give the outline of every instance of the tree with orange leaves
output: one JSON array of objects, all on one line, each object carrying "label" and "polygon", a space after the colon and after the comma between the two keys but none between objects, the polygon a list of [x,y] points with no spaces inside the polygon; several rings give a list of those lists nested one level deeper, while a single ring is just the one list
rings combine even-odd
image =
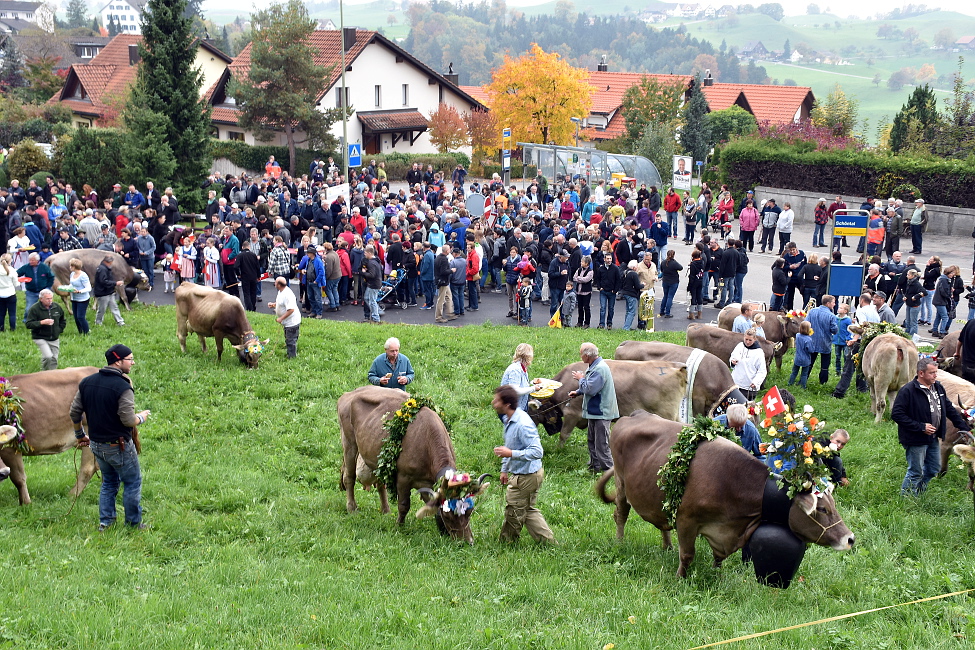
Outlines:
[{"label": "tree with orange leaves", "polygon": [[436,110],[431,114],[429,124],[430,136],[430,142],[436,147],[438,152],[443,153],[468,145],[470,142],[465,121],[454,107],[441,103]]},{"label": "tree with orange leaves", "polygon": [[534,43],[528,53],[515,59],[506,55],[503,64],[494,71],[488,88],[490,109],[502,127],[511,127],[513,141],[563,144],[574,143],[576,127],[571,118],[586,118],[590,113],[593,89],[588,82],[588,74],[586,70],[570,66],[556,53],[547,53]]}]

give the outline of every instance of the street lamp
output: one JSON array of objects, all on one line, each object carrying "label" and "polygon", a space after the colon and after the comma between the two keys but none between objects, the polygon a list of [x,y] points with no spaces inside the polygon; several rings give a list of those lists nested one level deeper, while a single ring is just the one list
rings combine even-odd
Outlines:
[{"label": "street lamp", "polygon": [[570,121],[576,124],[575,145],[577,149],[579,146],[579,130],[581,125],[583,121],[582,118],[574,117],[570,117]]}]

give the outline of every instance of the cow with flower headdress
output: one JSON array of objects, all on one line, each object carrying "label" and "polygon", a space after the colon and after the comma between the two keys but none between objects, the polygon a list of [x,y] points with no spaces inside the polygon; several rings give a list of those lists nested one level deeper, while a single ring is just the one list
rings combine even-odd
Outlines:
[{"label": "cow with flower headdress", "polygon": [[395,490],[398,506],[397,524],[403,524],[410,509],[413,489],[418,491],[426,504],[417,512],[418,519],[433,515],[442,533],[473,543],[470,520],[477,499],[488,486],[486,473],[477,478],[456,469],[456,457],[442,412],[427,398],[408,394],[401,390],[372,386],[365,386],[340,396],[337,406],[343,451],[340,487],[346,491],[348,512],[355,512],[358,508],[355,497],[355,484],[357,480],[364,485],[375,484],[378,488],[382,513],[389,513],[387,489]]},{"label": "cow with flower headdress", "polygon": [[[754,311],[753,319],[759,314],[763,314],[765,319],[762,325],[766,340],[774,344],[781,344],[776,346],[774,356],[777,368],[781,370],[783,357],[790,348],[802,322],[807,315],[804,311],[791,310],[787,312],[773,311]],[[734,318],[741,313],[741,303],[732,303],[723,308],[717,319],[717,326],[730,332],[733,326]]]}]

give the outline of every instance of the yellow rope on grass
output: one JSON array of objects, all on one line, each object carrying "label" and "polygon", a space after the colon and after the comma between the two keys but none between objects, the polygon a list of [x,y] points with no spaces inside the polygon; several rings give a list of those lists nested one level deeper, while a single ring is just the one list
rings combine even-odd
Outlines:
[{"label": "yellow rope on grass", "polygon": [[773,630],[743,636],[694,647],[689,650],[698,650],[766,636],[782,632],[806,627],[823,623],[841,620],[879,611],[961,595],[975,591],[975,588],[924,598],[908,602],[876,608],[861,611],[822,619],[814,621],[780,628]]}]

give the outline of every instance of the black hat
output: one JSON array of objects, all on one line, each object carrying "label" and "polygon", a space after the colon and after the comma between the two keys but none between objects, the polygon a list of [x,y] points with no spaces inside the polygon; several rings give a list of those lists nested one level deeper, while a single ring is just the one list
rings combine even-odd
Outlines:
[{"label": "black hat", "polygon": [[112,364],[123,359],[132,354],[132,350],[128,347],[122,344],[115,344],[105,352],[105,356],[108,363]]}]

